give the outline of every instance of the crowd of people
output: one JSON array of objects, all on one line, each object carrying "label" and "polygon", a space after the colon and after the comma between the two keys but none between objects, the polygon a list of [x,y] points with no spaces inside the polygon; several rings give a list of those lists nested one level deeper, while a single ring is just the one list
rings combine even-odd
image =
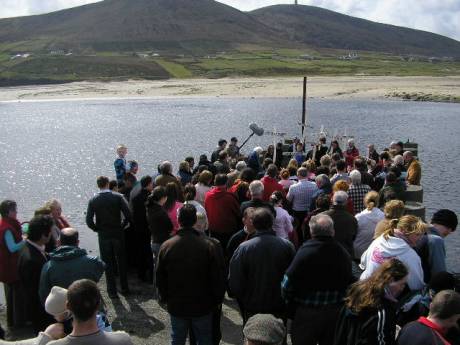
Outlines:
[{"label": "crowd of people", "polygon": [[119,144],[114,164],[116,180],[100,175],[96,181],[99,192],[88,202],[86,225],[97,234],[100,258],[90,256],[79,245],[79,235],[62,214],[61,204],[54,199],[37,209],[33,218],[22,225],[17,218],[18,205],[11,199],[0,203],[0,280],[5,286],[8,328],[20,327],[30,323],[38,337],[28,340],[32,344],[132,344],[128,334],[113,331],[102,304],[98,283],[105,271],[107,294],[112,299],[137,293],[129,287],[128,275],[133,274],[154,291],[154,296],[170,316],[172,345],[185,344],[188,337],[191,344],[220,344],[222,305],[226,294],[237,302],[243,322],[243,334],[247,344],[285,344],[289,333],[292,344],[333,345],[376,344],[460,344],[460,296],[455,275],[447,271],[444,239],[457,228],[457,215],[450,209],[439,209],[428,223],[405,211],[405,191],[408,185],[421,185],[421,165],[411,151],[404,151],[402,142],[393,142],[379,154],[373,144],[363,156],[351,138],[343,150],[336,139],[328,147],[325,136],[308,151],[300,140],[295,139],[287,153],[282,151],[283,145],[254,148],[247,157],[241,154],[237,138],[220,141],[210,157],[202,153],[197,164],[191,155],[180,162],[176,174],[170,161],[162,161],[154,174],[138,178],[139,164],[134,160],[127,160],[127,147]]}]

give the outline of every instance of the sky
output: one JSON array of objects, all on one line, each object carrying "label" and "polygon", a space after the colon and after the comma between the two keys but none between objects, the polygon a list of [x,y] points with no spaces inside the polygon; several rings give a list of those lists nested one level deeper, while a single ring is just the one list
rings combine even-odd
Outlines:
[{"label": "sky", "polygon": [[[299,0],[299,4],[318,6],[353,16],[383,23],[413,28],[433,32],[453,38],[460,41],[460,0]],[[95,2],[99,0],[0,0],[0,18],[39,14]],[[245,11],[276,4],[294,3],[294,0],[218,0],[223,3]]]}]

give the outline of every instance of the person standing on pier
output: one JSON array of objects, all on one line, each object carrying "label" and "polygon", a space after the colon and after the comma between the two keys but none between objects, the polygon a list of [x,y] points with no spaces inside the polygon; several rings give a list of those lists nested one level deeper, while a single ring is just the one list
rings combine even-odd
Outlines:
[{"label": "person standing on pier", "polygon": [[[86,222],[87,226],[98,234],[99,249],[102,260],[106,263],[106,273],[107,291],[110,298],[118,298],[116,284],[115,273],[115,267],[118,266],[118,271],[120,278],[122,293],[127,294],[129,293],[126,264],[124,237],[123,230],[132,217],[127,203],[123,196],[117,193],[112,193],[109,188],[109,179],[104,176],[97,177],[97,185],[100,190],[98,194],[89,201],[86,216]],[[124,221],[121,220],[121,214],[124,214]],[[96,222],[93,221],[96,217]]]}]

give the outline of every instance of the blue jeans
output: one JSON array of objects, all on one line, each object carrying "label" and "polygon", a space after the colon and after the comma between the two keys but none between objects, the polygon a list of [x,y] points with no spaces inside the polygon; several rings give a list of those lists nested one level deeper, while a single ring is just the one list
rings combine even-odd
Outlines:
[{"label": "blue jeans", "polygon": [[171,321],[171,329],[172,345],[184,345],[190,328],[192,329],[195,336],[197,345],[212,345],[212,312],[204,316],[188,318],[181,318],[170,315]]}]

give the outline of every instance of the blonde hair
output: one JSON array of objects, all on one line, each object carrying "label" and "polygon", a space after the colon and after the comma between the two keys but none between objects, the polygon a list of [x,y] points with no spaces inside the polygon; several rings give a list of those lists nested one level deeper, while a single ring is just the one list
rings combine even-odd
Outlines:
[{"label": "blonde hair", "polygon": [[384,230],[383,235],[387,240],[389,236],[394,236],[394,230],[397,229],[401,231],[405,236],[413,235],[414,234],[421,235],[426,232],[428,227],[420,218],[413,215],[406,215],[398,219],[391,219],[387,228]]},{"label": "blonde hair", "polygon": [[61,207],[62,209],[62,205],[59,200],[53,198],[49,200],[45,203],[44,208],[49,208],[51,210],[56,209],[54,208]]},{"label": "blonde hair", "polygon": [[369,211],[373,209],[374,207],[378,207],[379,199],[379,195],[378,193],[374,191],[371,191],[367,193],[364,198],[364,203],[366,207]]},{"label": "blonde hair", "polygon": [[186,161],[181,161],[179,164],[179,170],[182,171],[186,170],[190,170],[190,167],[188,162]]},{"label": "blonde hair", "polygon": [[310,172],[315,172],[316,170],[316,165],[314,161],[315,160],[310,159],[302,163],[302,167],[304,167]]},{"label": "blonde hair", "polygon": [[398,219],[403,216],[405,207],[405,205],[403,201],[394,199],[396,200],[391,200],[385,203],[384,210],[384,214],[386,219]]},{"label": "blonde hair", "polygon": [[329,167],[331,164],[331,157],[327,154],[325,155],[323,155],[320,159],[320,165],[322,166]]},{"label": "blonde hair", "polygon": [[344,192],[348,192],[349,188],[349,185],[347,181],[343,180],[339,180],[335,182],[333,186],[333,192],[344,191]]},{"label": "blonde hair", "polygon": [[298,168],[298,164],[297,160],[293,159],[291,159],[288,164],[287,167],[288,170],[291,167],[295,167],[296,169]]},{"label": "blonde hair", "polygon": [[116,149],[117,153],[118,153],[123,150],[127,150],[127,146],[126,146],[123,144],[119,144]]}]

